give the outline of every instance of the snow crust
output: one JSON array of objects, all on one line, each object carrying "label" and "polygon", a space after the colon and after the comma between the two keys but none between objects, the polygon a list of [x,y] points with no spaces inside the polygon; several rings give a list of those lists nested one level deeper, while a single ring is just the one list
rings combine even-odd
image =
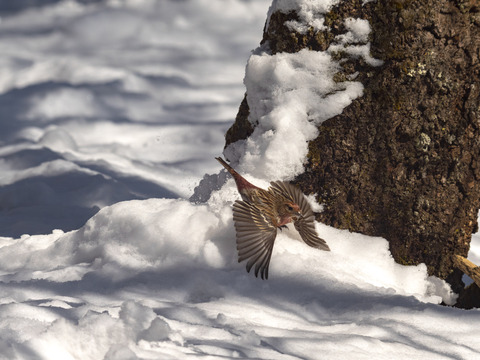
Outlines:
[{"label": "snow crust", "polygon": [[304,34],[310,27],[316,31],[320,31],[326,29],[324,25],[324,19],[323,14],[327,13],[332,7],[340,2],[340,0],[305,1],[291,0],[273,0],[268,12],[267,21],[268,26],[271,14],[277,11],[284,13],[288,13],[292,11],[296,12],[299,18],[299,21],[289,21],[287,24],[291,29]]},{"label": "snow crust", "polygon": [[[238,85],[243,75],[255,131],[249,140],[232,145],[224,151],[250,182],[267,187],[270,180],[289,179],[302,170],[307,141],[315,137],[318,123],[339,113],[364,90],[359,82],[336,83],[331,79],[338,66],[331,58],[332,51],[269,55],[267,47],[255,50],[243,71],[249,51],[257,42],[270,1],[220,0],[155,1],[143,0],[113,0],[98,2],[56,1],[2,15],[0,44],[5,54],[0,60],[0,103],[11,121],[1,121],[0,144],[0,359],[236,359],[392,359],[466,359],[480,357],[477,333],[480,311],[466,311],[437,305],[456,301],[447,283],[429,276],[424,265],[405,267],[394,262],[384,239],[359,235],[316,223],[318,234],[328,242],[332,252],[323,252],[306,246],[292,227],[279,233],[273,252],[269,281],[258,280],[237,262],[231,204],[239,198],[233,181],[223,172],[207,178],[196,191],[202,203],[185,200],[204,172],[220,172],[213,158],[223,148],[223,133],[231,123],[245,89]],[[367,56],[369,24],[357,19],[346,19],[347,33],[337,39],[337,45],[352,49],[352,56]],[[274,1],[270,9],[301,9],[306,22],[321,21],[321,16],[335,1]],[[478,233],[472,243],[471,260],[479,263]],[[322,210],[312,196],[308,197],[315,210]]]}]

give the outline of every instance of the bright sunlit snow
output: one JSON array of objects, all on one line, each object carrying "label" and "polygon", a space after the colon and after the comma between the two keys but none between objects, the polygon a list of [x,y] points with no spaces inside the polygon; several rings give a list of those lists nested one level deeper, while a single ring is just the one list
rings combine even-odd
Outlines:
[{"label": "bright sunlit snow", "polygon": [[[370,57],[368,39],[371,28],[364,19],[345,19],[346,32],[324,54],[305,50],[297,54],[269,54],[268,45],[258,48],[265,19],[274,10],[299,10],[301,22],[288,24],[299,32],[307,25],[321,30],[324,25],[322,14],[339,1],[287,0],[71,0],[0,2],[0,116],[0,359],[234,359],[479,359],[478,328],[480,313],[437,305],[456,301],[446,282],[428,276],[425,265],[407,267],[394,263],[384,239],[364,236],[317,224],[317,231],[333,250],[327,253],[306,246],[292,227],[278,234],[272,258],[269,281],[263,281],[246,272],[244,263],[238,265],[231,206],[238,197],[234,183],[213,158],[223,152],[225,130],[231,125],[246,90],[250,107],[250,121],[257,126],[250,139],[230,145],[224,152],[236,168],[255,184],[267,187],[270,180],[289,180],[302,171],[308,141],[316,136],[316,127],[362,95],[363,85],[353,80],[337,84],[331,79],[338,65],[330,56],[339,46],[353,56],[362,56],[373,67],[382,63]],[[479,234],[475,234],[470,259],[480,264]]]}]

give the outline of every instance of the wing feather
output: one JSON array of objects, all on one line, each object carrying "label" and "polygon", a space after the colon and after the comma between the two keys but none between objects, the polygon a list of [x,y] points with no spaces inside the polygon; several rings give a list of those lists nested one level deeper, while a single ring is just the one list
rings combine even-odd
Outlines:
[{"label": "wing feather", "polygon": [[240,262],[249,259],[246,266],[248,273],[255,264],[255,276],[258,276],[259,272],[262,279],[268,279],[268,269],[270,261],[277,230],[273,225],[269,223],[258,207],[249,202],[237,200],[233,206],[233,217],[236,231],[237,249]]}]

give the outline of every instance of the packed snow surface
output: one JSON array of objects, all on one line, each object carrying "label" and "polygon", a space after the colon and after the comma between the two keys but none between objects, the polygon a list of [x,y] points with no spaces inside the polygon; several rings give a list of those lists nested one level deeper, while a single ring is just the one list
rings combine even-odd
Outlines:
[{"label": "packed snow surface", "polygon": [[[428,276],[425,265],[405,267],[394,262],[384,239],[360,235],[316,224],[319,235],[326,240],[332,252],[320,251],[306,246],[292,227],[279,233],[274,248],[268,282],[256,278],[237,262],[231,205],[238,197],[234,183],[212,158],[221,154],[224,142],[223,135],[232,122],[246,87],[251,112],[249,119],[257,127],[250,138],[229,146],[224,152],[250,181],[265,188],[270,180],[288,180],[301,171],[308,140],[315,137],[318,123],[341,112],[353,99],[362,95],[363,85],[353,79],[339,84],[331,80],[338,66],[330,55],[340,45],[353,56],[363,56],[372,67],[382,65],[368,54],[369,24],[360,19],[345,19],[347,32],[337,38],[335,46],[323,53],[304,51],[297,54],[269,55],[268,45],[257,48],[265,19],[272,9],[301,11],[301,25],[323,27],[322,14],[339,1],[189,0],[19,1],[14,4],[0,3],[0,105],[2,109],[0,128],[0,359],[248,359],[480,359],[478,336],[480,311],[467,311],[438,305],[455,303],[455,296],[445,282]],[[479,234],[475,234],[470,259],[480,264]],[[318,212],[322,210],[312,195],[309,200]],[[194,189],[206,172],[201,185]]]}]

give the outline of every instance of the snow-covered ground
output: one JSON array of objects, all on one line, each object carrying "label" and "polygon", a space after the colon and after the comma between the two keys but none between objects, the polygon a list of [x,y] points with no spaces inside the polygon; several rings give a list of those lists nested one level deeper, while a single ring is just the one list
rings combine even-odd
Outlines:
[{"label": "snow-covered ground", "polygon": [[16,236],[51,232],[55,228],[66,230],[78,228],[100,208],[118,201],[154,197],[178,198],[190,196],[202,175],[218,171],[218,163],[212,158],[223,149],[225,132],[232,123],[245,90],[242,83],[246,60],[250,52],[259,42],[269,1],[204,0],[198,1],[109,0],[105,1],[55,1],[48,5],[2,15],[0,25],[0,95],[1,120],[0,143],[0,202],[3,210],[8,210],[0,220],[1,235]]},{"label": "snow-covered ground", "polygon": [[[254,183],[268,187],[268,180],[291,178],[301,170],[306,141],[316,135],[312,119],[323,120],[339,112],[362,92],[363,86],[353,80],[337,85],[330,77],[337,65],[327,52],[269,55],[267,48],[257,48],[271,0],[79,0],[19,1],[0,4],[0,359],[247,359],[480,359],[480,311],[466,311],[438,305],[442,300],[450,304],[456,299],[444,282],[427,276],[425,266],[405,267],[394,263],[384,239],[363,236],[317,224],[318,234],[326,240],[332,251],[324,252],[305,246],[293,229],[279,233],[273,253],[269,281],[257,279],[237,263],[231,205],[237,197],[235,186],[212,157],[222,154],[225,130],[231,125],[247,86],[252,119],[261,120],[251,139],[225,149],[231,160]],[[369,25],[358,19],[345,19],[348,32],[338,37],[336,45],[378,67],[364,43]],[[321,13],[336,1],[283,0],[274,2],[277,8],[289,9],[303,3],[301,19],[320,29],[323,25]],[[475,234],[470,259],[480,264],[480,236]],[[188,200],[203,175],[209,174],[195,192],[196,198],[211,198],[204,203],[194,203]],[[301,32],[302,24],[290,24]]]}]

